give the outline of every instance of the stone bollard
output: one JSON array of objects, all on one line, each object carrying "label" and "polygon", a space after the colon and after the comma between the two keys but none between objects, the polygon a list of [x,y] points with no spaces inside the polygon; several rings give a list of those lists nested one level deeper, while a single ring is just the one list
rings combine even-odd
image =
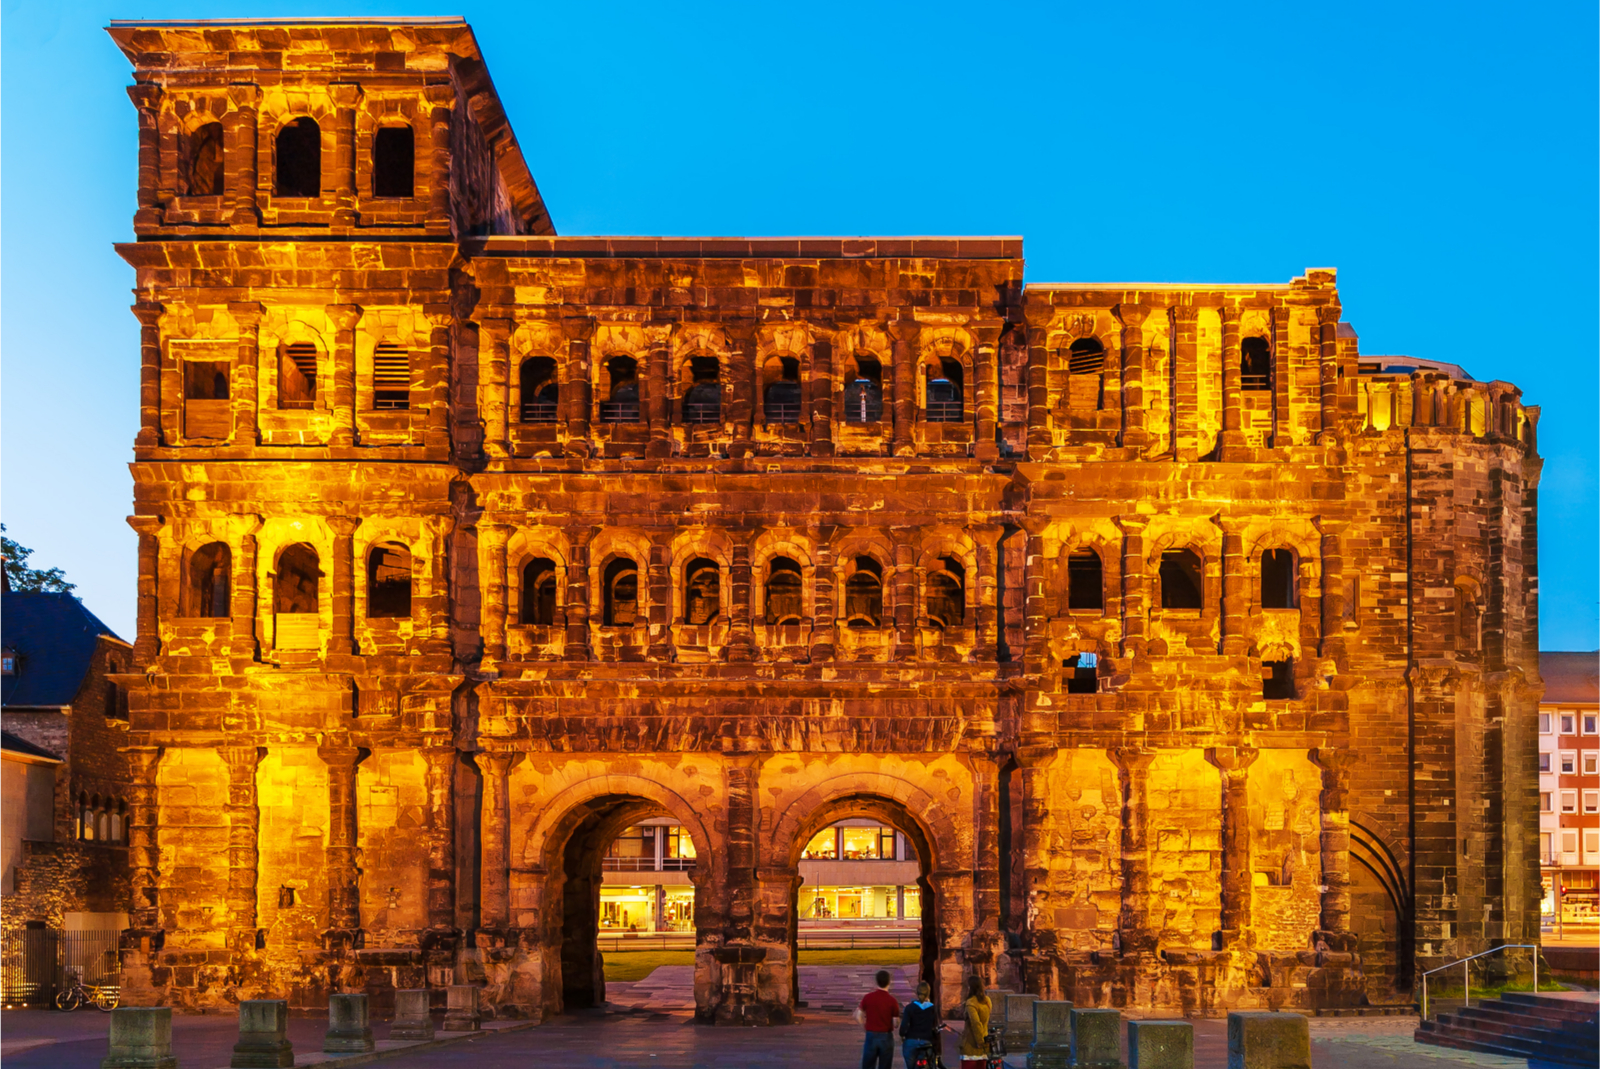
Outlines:
[{"label": "stone bollard", "polygon": [[1121,1048],[1121,1013],[1113,1009],[1072,1009],[1071,1014],[1071,1035],[1072,1065],[1077,1069],[1122,1069]]},{"label": "stone bollard", "polygon": [[1147,1020],[1143,1021],[1129,1021],[1127,1026],[1129,1069],[1194,1069],[1194,1036],[1192,1023],[1180,1020]]},{"label": "stone bollard", "polygon": [[368,1015],[368,1000],[366,994],[331,994],[329,998],[329,1026],[324,1039],[323,1051],[327,1053],[361,1053],[373,1051],[375,1046]]},{"label": "stone bollard", "polygon": [[1002,1036],[1007,1051],[1021,1052],[1029,1049],[1033,1040],[1033,1015],[1032,1004],[1038,1001],[1038,995],[1008,993],[1004,995],[1005,1015],[1002,1026]]},{"label": "stone bollard", "polygon": [[1295,1013],[1259,1012],[1231,1012],[1228,1016],[1228,1069],[1311,1069],[1308,1018]]},{"label": "stone bollard", "polygon": [[1033,1040],[1026,1061],[1028,1069],[1067,1069],[1071,1064],[1071,1024],[1072,1004],[1068,1002],[1038,1000],[1032,1004],[1033,1026]]},{"label": "stone bollard", "polygon": [[394,1040],[421,1041],[432,1040],[435,1036],[435,1028],[430,1012],[430,991],[426,989],[400,989],[395,991],[395,1016],[390,1028],[389,1039]]},{"label": "stone bollard", "polygon": [[452,985],[447,988],[447,1012],[441,1027],[442,1031],[475,1031],[480,1029],[481,1017],[479,1006],[480,987],[472,985]]},{"label": "stone bollard", "polygon": [[239,1003],[239,1040],[233,1049],[230,1065],[231,1069],[287,1069],[295,1064],[292,1046],[287,1037],[288,1009],[286,1000],[244,1000]]},{"label": "stone bollard", "polygon": [[171,1051],[172,1012],[170,1007],[126,1007],[111,1010],[108,1056],[101,1062],[101,1069],[176,1069],[177,1062]]}]

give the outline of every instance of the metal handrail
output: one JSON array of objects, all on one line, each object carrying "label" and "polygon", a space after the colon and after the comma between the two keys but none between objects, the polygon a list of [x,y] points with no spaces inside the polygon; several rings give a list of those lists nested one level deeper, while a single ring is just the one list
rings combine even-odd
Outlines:
[{"label": "metal handrail", "polygon": [[1465,1005],[1470,1009],[1470,961],[1509,949],[1532,949],[1536,952],[1533,957],[1533,992],[1537,995],[1539,988],[1538,973],[1539,945],[1509,944],[1492,948],[1465,958],[1456,960],[1420,974],[1423,984],[1421,1010],[1421,1020],[1428,1020],[1428,998],[1427,977],[1460,964],[1464,971],[1464,981]]}]

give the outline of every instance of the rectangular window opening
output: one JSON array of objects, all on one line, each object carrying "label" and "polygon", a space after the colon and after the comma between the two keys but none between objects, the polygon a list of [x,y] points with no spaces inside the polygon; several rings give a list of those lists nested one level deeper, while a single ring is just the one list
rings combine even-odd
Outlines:
[{"label": "rectangular window opening", "polygon": [[373,354],[373,409],[383,411],[409,410],[411,382],[410,355],[406,350],[394,345],[379,345]]}]

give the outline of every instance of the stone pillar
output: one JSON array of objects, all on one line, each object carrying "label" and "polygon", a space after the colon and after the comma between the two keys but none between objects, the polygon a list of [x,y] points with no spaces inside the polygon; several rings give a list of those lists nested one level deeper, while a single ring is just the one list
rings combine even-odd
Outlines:
[{"label": "stone pillar", "polygon": [[751,614],[752,575],[750,532],[737,532],[731,548],[730,577],[730,631],[728,657],[731,662],[748,662],[754,659],[755,653]]},{"label": "stone pillar", "polygon": [[330,83],[327,89],[336,111],[333,127],[333,210],[332,222],[335,227],[351,227],[357,223],[355,162],[356,108],[362,94],[361,86],[354,83]]},{"label": "stone pillar", "polygon": [[1179,305],[1171,307],[1174,359],[1173,389],[1174,393],[1173,418],[1173,439],[1176,445],[1176,458],[1180,461],[1195,461],[1199,454],[1198,341],[1198,309],[1191,305]]},{"label": "stone pillar", "polygon": [[428,927],[435,932],[453,932],[455,923],[455,883],[456,861],[454,777],[458,754],[447,738],[436,738],[421,750],[426,764],[426,784],[428,799],[429,850],[427,892]]},{"label": "stone pillar", "polygon": [[327,844],[325,850],[329,904],[329,930],[326,934],[329,949],[355,944],[360,928],[359,898],[360,872],[356,862],[357,828],[356,788],[357,766],[366,754],[352,746],[327,745],[318,748],[318,753],[328,768],[330,818]]},{"label": "stone pillar", "polygon": [[833,381],[832,340],[825,338],[813,341],[811,348],[811,363],[809,380],[810,442],[811,455],[817,457],[830,457],[834,455],[833,427]]},{"label": "stone pillar", "polygon": [[172,1008],[168,1007],[119,1007],[112,1010],[109,1031],[108,1056],[100,1062],[101,1069],[177,1069],[177,1062],[171,1051],[171,1022]]},{"label": "stone pillar", "polygon": [[1289,328],[1292,311],[1289,307],[1278,306],[1271,309],[1272,407],[1271,438],[1268,444],[1275,447],[1293,443],[1291,412],[1293,378],[1292,351],[1289,341]]},{"label": "stone pillar", "polygon": [[373,1051],[375,1046],[369,1022],[368,999],[366,994],[330,994],[329,999],[329,1022],[322,1050],[328,1053],[363,1053]]},{"label": "stone pillar", "polygon": [[1244,656],[1251,644],[1246,630],[1249,611],[1248,563],[1245,558],[1243,536],[1247,521],[1228,517],[1217,517],[1215,521],[1222,528],[1222,634],[1221,653],[1228,656]]},{"label": "stone pillar", "polygon": [[1122,562],[1122,605],[1123,627],[1122,655],[1143,658],[1147,644],[1148,580],[1145,558],[1144,532],[1148,523],[1148,518],[1135,514],[1114,517],[1113,521],[1123,533]]},{"label": "stone pillar", "polygon": [[127,92],[138,113],[138,167],[137,208],[133,224],[136,230],[157,228],[161,225],[162,219],[159,201],[160,166],[160,133],[159,124],[160,106],[163,90],[158,84],[139,83],[127,87]]},{"label": "stone pillar", "polygon": [[260,89],[257,85],[236,83],[228,86],[228,96],[233,109],[229,114],[229,126],[225,128],[225,176],[229,181],[226,205],[232,225],[242,227],[259,226],[260,218],[257,195],[259,179],[259,139],[258,124]]},{"label": "stone pillar", "polygon": [[327,522],[333,533],[331,599],[332,629],[327,646],[330,656],[349,656],[357,653],[354,635],[354,590],[357,563],[354,558],[353,534],[362,520],[341,516],[328,517]]},{"label": "stone pillar", "polygon": [[725,323],[730,348],[723,397],[723,423],[730,428],[733,441],[730,447],[732,456],[744,456],[750,453],[755,408],[754,397],[759,324],[752,320],[737,320]]},{"label": "stone pillar", "polygon": [[1003,562],[999,547],[1003,529],[998,525],[986,525],[969,528],[976,546],[977,573],[968,579],[968,586],[976,589],[968,591],[966,611],[974,615],[975,647],[972,656],[973,661],[988,662],[997,660],[1001,607],[998,600],[998,578]]},{"label": "stone pillar", "polygon": [[835,626],[837,617],[839,592],[836,588],[835,559],[831,542],[837,528],[830,526],[812,526],[808,531],[814,550],[814,564],[812,582],[814,605],[810,656],[813,664],[830,660],[834,657],[836,646]]},{"label": "stone pillar", "polygon": [[161,444],[160,418],[161,412],[161,393],[160,386],[162,354],[160,323],[165,310],[162,304],[141,299],[132,306],[132,311],[140,323],[140,429],[136,434],[135,445],[139,447],[153,447]]},{"label": "stone pillar", "polygon": [[351,447],[355,442],[355,331],[362,317],[362,308],[357,305],[328,305],[325,309],[335,328],[335,341],[331,355],[333,383],[330,411],[331,425],[328,442],[331,447]]},{"label": "stone pillar", "polygon": [[259,381],[260,373],[259,326],[265,309],[259,302],[229,302],[228,309],[240,329],[231,390],[234,429],[232,439],[233,444],[251,446],[259,444]]},{"label": "stone pillar", "polygon": [[421,649],[428,655],[447,656],[451,653],[449,629],[450,625],[450,584],[448,547],[455,520],[449,516],[436,516],[431,523],[424,526],[424,531],[430,542],[429,593],[425,601],[426,627]]},{"label": "stone pillar", "polygon": [[1349,805],[1350,771],[1356,757],[1351,750],[1332,747],[1318,747],[1311,752],[1311,759],[1322,771],[1320,851],[1321,855],[1321,897],[1320,926],[1323,933],[1348,936],[1350,929],[1351,898],[1350,893],[1350,820]]},{"label": "stone pillar", "polygon": [[1247,948],[1254,943],[1251,921],[1252,884],[1247,771],[1260,752],[1256,748],[1241,746],[1208,748],[1206,758],[1222,772],[1222,827],[1221,934],[1224,950],[1241,944]]},{"label": "stone pillar", "polygon": [[1339,366],[1337,328],[1342,309],[1337,303],[1317,307],[1319,342],[1320,400],[1321,427],[1317,440],[1320,445],[1338,441],[1338,420]]},{"label": "stone pillar", "polygon": [[1149,443],[1143,384],[1145,365],[1145,352],[1143,324],[1150,312],[1149,307],[1122,303],[1115,310],[1123,325],[1122,350],[1122,446],[1142,451]]},{"label": "stone pillar", "polygon": [[975,400],[975,434],[974,457],[979,462],[993,462],[999,458],[997,431],[999,408],[998,362],[996,352],[998,329],[993,327],[996,337],[982,337],[976,346],[973,359]]},{"label": "stone pillar", "polygon": [[664,458],[673,455],[670,426],[671,384],[670,337],[651,339],[647,362],[639,370],[649,429],[649,439],[645,456],[652,458]]},{"label": "stone pillar", "polygon": [[1021,862],[1024,897],[1026,904],[1024,941],[1027,948],[1035,954],[1049,954],[1056,946],[1055,910],[1060,904],[1050,902],[1048,768],[1058,752],[1053,746],[1035,747],[1018,748],[1015,754],[1021,779],[1022,802],[1021,825]]},{"label": "stone pillar", "polygon": [[257,899],[259,815],[256,781],[257,769],[264,751],[253,745],[218,746],[217,752],[227,766],[229,778],[228,794],[224,812],[228,825],[228,887],[225,897],[230,926],[228,937],[230,949],[236,954],[254,951],[257,931]]},{"label": "stone pillar", "polygon": [[970,943],[969,964],[987,967],[997,980],[1006,938],[1001,929],[1003,862],[1000,851],[1000,808],[1008,803],[1001,789],[997,754],[975,750],[969,757],[974,790],[975,834],[975,862],[972,880],[973,929]]},{"label": "stone pillar", "polygon": [[1284,1012],[1229,1012],[1227,1022],[1228,1064],[1257,1069],[1299,1069],[1312,1066],[1308,1021],[1303,1014]]},{"label": "stone pillar", "polygon": [[430,990],[424,989],[399,989],[395,991],[395,1015],[391,1024],[389,1036],[390,1040],[414,1041],[432,1041],[435,1037],[435,1028],[430,1011]]},{"label": "stone pillar", "polygon": [[152,666],[160,652],[159,627],[159,533],[163,520],[157,516],[130,516],[127,522],[139,535],[138,560],[136,638],[133,649],[135,664],[142,669]]},{"label": "stone pillar", "polygon": [[567,387],[564,396],[570,405],[566,413],[568,444],[570,449],[582,450],[579,455],[588,455],[593,411],[591,355],[590,337],[595,325],[593,319],[586,319],[576,324],[568,322],[568,329],[578,325],[583,333],[580,337],[569,338],[566,368]]},{"label": "stone pillar", "polygon": [[590,550],[594,538],[598,535],[600,528],[591,526],[581,526],[570,529],[570,559],[568,564],[565,611],[566,638],[564,654],[566,659],[582,661],[590,659],[590,592],[589,588]]},{"label": "stone pillar", "polygon": [[235,656],[243,656],[253,660],[259,660],[260,648],[256,627],[258,602],[258,543],[257,534],[263,523],[259,515],[247,514],[237,518],[240,532],[237,553],[234,559],[230,581],[231,652]]},{"label": "stone pillar", "polygon": [[726,771],[728,837],[727,854],[727,880],[729,911],[726,939],[744,943],[752,938],[755,918],[755,869],[758,856],[758,830],[760,822],[758,788],[759,784],[760,758],[754,755],[737,754],[729,756]]},{"label": "stone pillar", "polygon": [[239,1005],[239,1040],[233,1049],[230,1069],[288,1069],[294,1065],[294,1054],[287,1036],[288,1004],[286,1000],[240,1000]]},{"label": "stone pillar", "polygon": [[1240,309],[1235,305],[1225,304],[1221,310],[1222,334],[1223,406],[1223,427],[1219,440],[1218,458],[1225,460],[1239,460],[1245,443],[1243,428],[1240,334]]},{"label": "stone pillar", "polygon": [[493,930],[506,928],[509,924],[509,813],[508,774],[517,754],[491,751],[477,754],[482,776],[482,803],[480,917],[481,927]]},{"label": "stone pillar", "polygon": [[890,531],[894,544],[894,567],[893,580],[894,602],[893,611],[896,630],[896,645],[892,655],[895,660],[913,659],[916,655],[917,595],[914,531],[906,528],[895,528]]},{"label": "stone pillar", "polygon": [[479,406],[484,428],[483,450],[491,460],[509,457],[508,394],[510,367],[509,347],[511,320],[502,318],[486,318],[479,321],[480,333],[479,360],[480,375],[479,388]]},{"label": "stone pillar", "polygon": [[915,455],[914,425],[917,409],[915,395],[918,362],[917,343],[919,328],[915,322],[901,320],[888,323],[887,329],[893,341],[892,455]]},{"label": "stone pillar", "polygon": [[1194,1028],[1192,1022],[1181,1020],[1130,1020],[1127,1024],[1127,1043],[1130,1067],[1148,1066],[1153,1068],[1192,1069],[1194,1062]]},{"label": "stone pillar", "polygon": [[445,1031],[480,1031],[481,1017],[479,1002],[481,989],[473,985],[450,985],[447,989],[447,1011],[441,1028]]},{"label": "stone pillar", "polygon": [[130,776],[128,840],[129,844],[130,896],[129,927],[136,932],[152,933],[160,929],[159,900],[160,856],[158,838],[159,819],[157,773],[163,750],[157,746],[134,746],[125,749]]},{"label": "stone pillar", "polygon": [[430,327],[430,356],[424,371],[423,384],[428,398],[424,442],[431,449],[449,449],[451,329],[455,318],[449,304],[424,305],[423,311]]},{"label": "stone pillar", "polygon": [[1094,1009],[1073,1007],[1069,1012],[1070,1016],[1072,1065],[1075,1069],[1122,1069],[1121,1048],[1121,1012],[1116,1009]]},{"label": "stone pillar", "polygon": [[[1043,517],[1025,516],[1020,520],[1027,533],[1025,549],[1023,604],[1024,630],[1024,672],[1031,675],[1046,672],[1049,646],[1049,600],[1047,586],[1051,568],[1043,532],[1050,522]],[[1061,571],[1065,571],[1065,562],[1056,556]]]},{"label": "stone pillar", "polygon": [[1343,625],[1346,609],[1346,592],[1343,573],[1342,535],[1348,524],[1317,518],[1313,519],[1321,534],[1320,557],[1322,586],[1320,604],[1320,656],[1339,658],[1343,655]]},{"label": "stone pillar", "polygon": [[673,588],[671,570],[671,531],[652,531],[650,536],[649,559],[646,563],[647,573],[640,577],[641,582],[648,582],[649,596],[648,613],[649,657],[659,662],[669,661],[672,641]]},{"label": "stone pillar", "polygon": [[483,649],[482,670],[495,673],[506,656],[507,596],[507,568],[506,549],[513,528],[500,523],[479,523],[478,528],[479,565],[482,587],[480,614]]},{"label": "stone pillar", "polygon": [[1156,947],[1156,935],[1150,924],[1150,867],[1148,785],[1149,768],[1156,756],[1156,751],[1131,747],[1111,749],[1109,755],[1119,769],[1119,783],[1122,796],[1121,825],[1122,888],[1119,928],[1123,953],[1152,953]]},{"label": "stone pillar", "polygon": [[451,125],[456,92],[448,81],[426,85],[423,92],[428,112],[431,137],[431,166],[429,176],[430,201],[425,226],[426,232],[431,235],[452,234],[451,198],[449,181],[451,170]]}]

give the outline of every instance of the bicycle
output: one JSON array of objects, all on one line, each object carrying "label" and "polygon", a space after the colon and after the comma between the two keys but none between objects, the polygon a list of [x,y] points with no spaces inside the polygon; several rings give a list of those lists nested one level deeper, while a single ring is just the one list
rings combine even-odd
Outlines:
[{"label": "bicycle", "polygon": [[56,994],[54,1002],[58,1010],[69,1012],[79,1009],[86,1003],[91,1003],[103,1012],[109,1012],[120,1004],[120,987],[116,985],[84,985],[80,974],[74,973],[69,979],[68,985]]}]

